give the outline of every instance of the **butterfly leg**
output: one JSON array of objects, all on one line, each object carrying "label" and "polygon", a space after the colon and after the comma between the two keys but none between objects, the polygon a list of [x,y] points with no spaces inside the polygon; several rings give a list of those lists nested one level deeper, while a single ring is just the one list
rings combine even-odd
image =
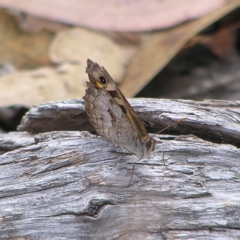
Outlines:
[{"label": "butterfly leg", "polygon": [[125,187],[129,187],[132,181],[135,167],[135,162],[133,162],[133,165],[131,177],[129,182],[127,186]]},{"label": "butterfly leg", "polygon": [[121,157],[114,165],[115,168],[122,160],[126,155],[125,152]]},{"label": "butterfly leg", "polygon": [[164,165],[166,169],[171,170],[170,168],[166,166],[164,158],[165,153],[163,148],[162,160]]}]

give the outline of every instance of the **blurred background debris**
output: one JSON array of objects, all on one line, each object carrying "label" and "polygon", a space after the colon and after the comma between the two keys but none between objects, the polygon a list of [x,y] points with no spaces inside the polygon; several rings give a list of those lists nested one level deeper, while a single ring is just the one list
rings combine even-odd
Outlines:
[{"label": "blurred background debris", "polygon": [[33,0],[24,2],[15,0],[0,0],[0,122],[0,130],[5,131],[14,130],[19,123],[23,114],[32,106],[45,102],[76,98],[82,98],[85,92],[87,77],[85,71],[87,57],[105,67],[117,83],[126,97],[135,97],[180,98],[198,100],[209,98],[215,99],[240,100],[240,58],[239,54],[240,46],[240,10],[238,1],[216,0],[218,1],[174,0],[163,1],[151,0],[130,1],[116,0],[106,2],[77,0],[64,1],[50,0]]}]

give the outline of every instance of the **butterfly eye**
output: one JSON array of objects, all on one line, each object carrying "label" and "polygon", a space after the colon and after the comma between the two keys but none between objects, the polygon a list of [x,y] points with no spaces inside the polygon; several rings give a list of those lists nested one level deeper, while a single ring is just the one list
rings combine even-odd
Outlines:
[{"label": "butterfly eye", "polygon": [[101,83],[105,85],[106,83],[106,79],[102,76],[99,77],[99,78],[101,82]]}]

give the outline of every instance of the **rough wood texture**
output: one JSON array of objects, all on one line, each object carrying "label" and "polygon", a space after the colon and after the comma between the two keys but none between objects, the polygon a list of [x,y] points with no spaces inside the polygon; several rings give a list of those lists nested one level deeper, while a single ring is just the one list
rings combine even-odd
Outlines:
[{"label": "rough wood texture", "polygon": [[[197,102],[189,100],[170,100],[164,99],[160,100],[154,99],[130,99],[129,101],[135,110],[146,124],[150,132],[155,132],[160,130],[174,122],[182,118],[188,118],[188,120],[182,122],[173,128],[170,129],[170,133],[178,134],[182,133],[187,134],[193,134],[203,139],[219,143],[224,142],[240,147],[240,101],[232,101],[212,100],[200,102]],[[82,131],[80,130],[95,131],[89,123],[84,107],[84,101],[80,99],[76,100],[73,100],[43,104],[33,108],[27,113],[18,129],[18,130],[38,133],[59,130],[73,130]]]},{"label": "rough wood texture", "polygon": [[23,147],[33,144],[35,144],[34,136],[32,134],[25,132],[11,132],[4,134],[0,134],[0,154],[17,149]]},{"label": "rough wood texture", "polygon": [[[239,142],[239,104],[235,102],[209,101],[198,103],[187,101],[149,100],[145,102],[141,100],[135,100],[133,105],[139,112],[144,111],[141,117],[155,129],[172,121],[185,117],[191,118],[175,129],[179,131],[187,130],[191,133],[191,128],[200,132],[201,126],[204,134],[209,133],[209,139],[213,139],[211,127],[215,129],[221,137],[221,141],[231,142],[236,144],[221,144],[203,140],[194,136],[179,136],[169,141],[161,139],[164,143],[158,144],[151,160],[137,161],[131,186],[126,188],[131,177],[132,163],[136,157],[129,155],[123,155],[123,151],[99,137],[94,136],[86,132],[49,132],[29,136],[29,140],[24,142],[19,149],[9,148],[9,152],[0,155],[0,222],[0,239],[16,239],[21,237],[27,239],[154,239],[240,239],[240,180],[240,151],[236,146]],[[43,126],[49,120],[48,131],[56,116],[60,127],[62,115],[66,125],[68,113],[80,117],[84,116],[80,100],[75,106],[73,100],[68,102],[47,104],[32,109],[25,118],[20,128],[31,126],[35,131],[43,119]],[[164,167],[162,159],[162,148],[165,153],[164,159],[168,168]],[[172,108],[167,110],[168,103],[173,103]],[[16,140],[12,139],[12,145],[16,144]],[[34,119],[38,122],[35,126]],[[0,144],[5,144],[3,139]]]}]

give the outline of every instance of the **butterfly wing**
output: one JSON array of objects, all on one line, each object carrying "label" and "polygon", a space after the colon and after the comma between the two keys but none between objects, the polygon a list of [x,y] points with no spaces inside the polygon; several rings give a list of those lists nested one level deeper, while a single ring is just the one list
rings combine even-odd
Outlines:
[{"label": "butterfly wing", "polygon": [[84,97],[85,103],[85,108],[88,115],[90,123],[92,124],[95,129],[97,133],[107,140],[136,155],[140,160],[145,154],[144,143],[139,139],[135,130],[120,107],[113,101],[111,96],[105,90],[100,88],[96,88],[94,84],[87,82],[88,88]]},{"label": "butterfly wing", "polygon": [[[90,82],[84,98],[86,102],[86,110],[89,116],[89,120],[95,128],[98,134],[102,136],[106,139],[118,145],[124,149],[136,155],[138,159],[146,157],[149,158],[151,153],[154,149],[156,141],[149,137],[148,133],[145,127],[116,84],[107,71],[89,59],[87,61],[87,67],[86,71],[88,74]],[[89,100],[91,95],[91,101]]]},{"label": "butterfly wing", "polygon": [[89,59],[87,61],[87,67],[86,71],[88,74],[90,82],[92,82],[97,88],[101,88],[108,92],[111,96],[113,101],[118,105],[119,105],[122,110],[137,133],[139,138],[147,139],[148,137],[148,132],[136,113],[126,99],[112,78],[105,68],[101,67],[96,63],[95,63]]}]

